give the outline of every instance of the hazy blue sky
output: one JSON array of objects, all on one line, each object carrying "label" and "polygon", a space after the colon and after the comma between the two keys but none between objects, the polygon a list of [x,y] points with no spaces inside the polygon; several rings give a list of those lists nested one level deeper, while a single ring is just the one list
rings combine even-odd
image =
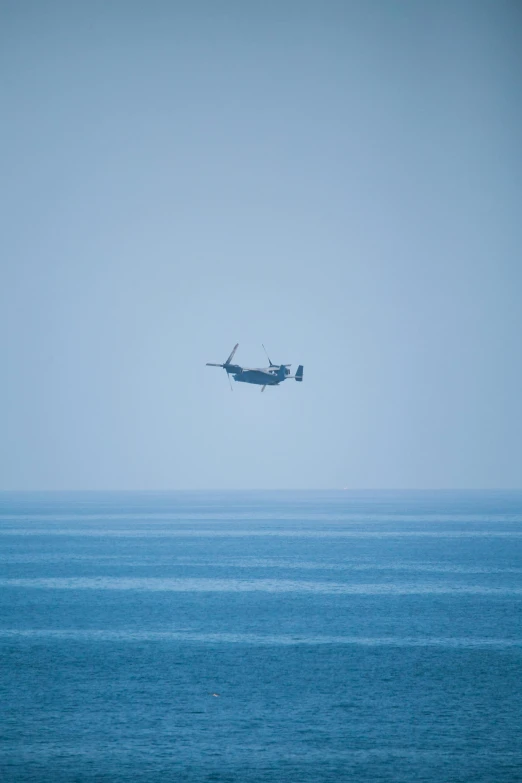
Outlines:
[{"label": "hazy blue sky", "polygon": [[[521,113],[522,7],[518,2],[276,0],[185,2],[0,0],[2,226],[0,266],[1,383],[0,482],[1,489],[409,487],[522,487],[522,204]],[[262,341],[275,361],[305,364],[305,381],[265,390],[237,383],[231,395],[224,371],[205,367],[206,361],[223,361],[238,341],[237,361],[263,366]]]}]

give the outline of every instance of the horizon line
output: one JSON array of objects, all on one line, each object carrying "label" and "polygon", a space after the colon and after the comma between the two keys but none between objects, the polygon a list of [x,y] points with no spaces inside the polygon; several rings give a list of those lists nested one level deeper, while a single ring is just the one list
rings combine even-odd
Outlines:
[{"label": "horizon line", "polygon": [[299,488],[292,487],[280,488],[265,487],[261,488],[207,487],[209,488],[143,488],[137,489],[123,488],[42,488],[18,488],[0,489],[0,494],[17,493],[132,493],[179,493],[240,492],[345,492],[351,493],[356,492],[522,492],[522,487],[393,487],[321,487]]}]

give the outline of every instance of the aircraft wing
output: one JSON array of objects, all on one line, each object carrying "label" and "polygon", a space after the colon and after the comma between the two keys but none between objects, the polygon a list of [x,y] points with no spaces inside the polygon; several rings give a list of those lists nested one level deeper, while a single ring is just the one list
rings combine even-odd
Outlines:
[{"label": "aircraft wing", "polygon": [[266,368],[257,368],[243,367],[243,370],[248,371],[248,370],[253,371],[265,373],[269,375],[273,375],[277,372],[278,368],[282,366],[289,367],[292,365],[290,364],[286,364],[284,365],[272,365],[272,367]]},{"label": "aircraft wing", "polygon": [[272,379],[276,374],[277,367],[271,368],[249,368],[245,367],[242,368],[243,372],[249,372],[249,371],[264,375],[269,379]]}]

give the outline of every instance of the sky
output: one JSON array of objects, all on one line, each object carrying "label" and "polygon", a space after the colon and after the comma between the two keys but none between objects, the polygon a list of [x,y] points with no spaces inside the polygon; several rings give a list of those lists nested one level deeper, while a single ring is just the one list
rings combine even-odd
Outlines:
[{"label": "sky", "polygon": [[[519,3],[502,0],[343,0],[262,0],[105,1],[0,0],[1,200],[0,271],[0,490],[415,488],[522,488],[522,159],[522,11]],[[236,383],[232,394],[222,369],[205,367],[206,362],[223,362],[238,341],[237,363],[265,367],[264,342],[273,361],[304,365],[304,383],[288,381],[261,394],[259,387]]]}]

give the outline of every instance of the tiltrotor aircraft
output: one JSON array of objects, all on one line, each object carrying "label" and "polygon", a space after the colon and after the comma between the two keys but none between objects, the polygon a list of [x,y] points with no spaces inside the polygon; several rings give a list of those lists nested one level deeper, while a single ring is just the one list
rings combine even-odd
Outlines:
[{"label": "tiltrotor aircraft", "polygon": [[267,358],[269,362],[269,368],[247,368],[231,363],[235,354],[239,344],[236,344],[230,355],[225,362],[221,364],[215,363],[207,363],[207,366],[211,366],[220,367],[226,370],[232,391],[232,385],[230,381],[230,374],[236,382],[243,382],[262,386],[262,393],[267,386],[276,386],[287,379],[294,379],[299,382],[303,382],[303,366],[299,364],[295,377],[290,374],[290,364],[273,364],[267,354]]}]

